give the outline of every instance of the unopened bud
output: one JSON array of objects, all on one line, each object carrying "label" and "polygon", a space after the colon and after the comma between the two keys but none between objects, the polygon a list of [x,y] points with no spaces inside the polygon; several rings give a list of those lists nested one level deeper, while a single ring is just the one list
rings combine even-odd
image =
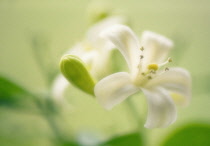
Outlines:
[{"label": "unopened bud", "polygon": [[76,56],[72,55],[65,55],[61,58],[60,65],[60,69],[62,73],[68,81],[80,89],[89,94],[94,95],[94,90],[95,82],[93,78],[89,72],[87,68],[80,58]]}]

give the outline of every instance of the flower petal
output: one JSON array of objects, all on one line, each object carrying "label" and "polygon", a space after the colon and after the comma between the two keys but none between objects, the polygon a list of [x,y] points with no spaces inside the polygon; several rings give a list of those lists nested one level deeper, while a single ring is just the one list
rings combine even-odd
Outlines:
[{"label": "flower petal", "polygon": [[144,64],[157,63],[161,63],[165,60],[168,55],[169,52],[173,46],[173,42],[167,38],[161,35],[157,34],[153,32],[148,31],[144,31],[141,40],[142,46],[143,46],[145,50],[144,51]]},{"label": "flower petal", "polygon": [[108,41],[104,41],[101,37],[99,37],[100,34],[103,30],[116,24],[123,24],[127,21],[126,20],[124,17],[120,16],[114,16],[106,18],[101,21],[100,21],[94,25],[89,29],[87,33],[87,37],[86,37],[88,42],[92,44],[98,49],[102,49],[101,48],[97,48],[98,47],[100,46],[103,47],[105,45],[110,47],[107,48],[111,49],[114,48],[113,44],[109,43],[106,42]]},{"label": "flower petal", "polygon": [[113,74],[109,76],[108,76],[97,83],[94,90],[95,92],[95,96],[97,97],[98,101],[104,108],[109,109],[113,108],[114,106],[118,104],[124,100],[129,96],[139,91],[139,88],[135,87],[132,83],[129,74],[124,72],[120,72],[118,73]]},{"label": "flower petal", "polygon": [[101,36],[110,40],[119,50],[122,54],[126,60],[127,64],[128,64],[131,71],[131,72],[135,72],[139,63],[140,50],[140,45],[138,39],[134,33],[129,27],[122,25],[115,25],[105,30],[101,33]]},{"label": "flower petal", "polygon": [[169,94],[165,89],[158,87],[150,89],[142,89],[147,98],[148,104],[148,114],[145,126],[147,128],[160,128],[168,126],[173,123],[176,119],[177,114],[175,104],[174,104],[172,99]]},{"label": "flower petal", "polygon": [[78,43],[72,47],[72,48],[68,50],[66,54],[69,54],[74,55],[78,57],[84,61],[88,66],[92,64],[93,57],[94,59],[97,53],[97,51],[88,47],[91,47],[84,41],[82,42]]},{"label": "flower petal", "polygon": [[64,93],[66,89],[69,85],[69,82],[63,77],[64,76],[60,74],[60,75],[57,76],[52,86],[52,96],[57,99],[62,100],[60,99],[64,98]]},{"label": "flower petal", "polygon": [[160,75],[152,79],[146,86],[147,87],[161,86],[165,88],[170,91],[173,98],[176,103],[180,105],[184,106],[188,105],[191,99],[191,77],[188,71],[182,68],[170,68],[169,71],[167,71]]},{"label": "flower petal", "polygon": [[[107,48],[104,47],[106,46],[102,46],[100,47],[104,49],[96,49],[92,48],[87,50],[88,44],[84,42],[83,43],[79,43],[74,46],[71,50],[69,50],[68,54],[74,55],[79,57],[87,66],[90,72],[96,79],[100,79],[110,74],[111,69],[109,65],[110,61],[110,57],[113,50],[109,49],[109,47]],[[98,47],[100,48],[99,45]],[[91,47],[90,45],[89,47]]]}]

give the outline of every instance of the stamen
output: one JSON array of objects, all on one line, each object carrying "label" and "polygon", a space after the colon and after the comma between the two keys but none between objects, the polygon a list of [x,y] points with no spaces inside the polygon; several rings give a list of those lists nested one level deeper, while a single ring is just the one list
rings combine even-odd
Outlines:
[{"label": "stamen", "polygon": [[[141,72],[142,68],[143,58],[144,58],[143,53],[144,47],[143,46],[139,49],[143,52],[140,53],[140,61],[138,65],[139,73]],[[145,73],[141,73],[144,77],[146,74]]]},{"label": "stamen", "polygon": [[143,59],[145,57],[142,55],[140,55],[140,59]]},{"label": "stamen", "polygon": [[168,59],[168,62],[172,62],[172,60],[170,56]]},{"label": "stamen", "polygon": [[142,51],[144,51],[144,47],[143,46],[139,49]]},{"label": "stamen", "polygon": [[159,75],[166,72],[167,71],[169,71],[169,68],[167,67],[166,66],[164,70],[162,70],[162,73],[158,72],[157,73],[156,75],[156,71],[160,69],[160,68],[164,66],[170,62],[172,62],[172,59],[169,57],[166,61],[160,64],[154,64],[156,63],[152,64],[149,64],[147,67],[148,70],[145,72],[144,71],[144,75],[146,75],[148,79],[152,79],[152,75],[153,76]]},{"label": "stamen", "polygon": [[165,71],[169,71],[169,68],[167,67],[166,66]]},{"label": "stamen", "polygon": [[160,64],[159,63],[159,67],[161,67],[171,62],[172,62],[172,60],[170,56],[166,61]]}]

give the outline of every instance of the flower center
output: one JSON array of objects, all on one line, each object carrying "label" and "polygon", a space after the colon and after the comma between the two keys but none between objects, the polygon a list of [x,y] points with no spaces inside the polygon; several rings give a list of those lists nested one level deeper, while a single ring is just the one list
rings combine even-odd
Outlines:
[{"label": "flower center", "polygon": [[159,66],[158,68],[158,64],[150,64],[147,66],[148,70],[154,70],[154,71],[158,70]]},{"label": "flower center", "polygon": [[[141,87],[145,85],[148,81],[156,77],[157,76],[162,74],[169,70],[169,68],[165,66],[169,63],[173,61],[172,60],[170,57],[164,62],[159,64],[155,63],[152,63],[145,66],[143,66],[144,55],[143,54],[144,49],[142,46],[140,49],[142,53],[141,52],[140,58],[140,62],[138,66],[138,72],[137,76],[134,80],[134,84]],[[165,69],[162,69],[163,68]]]}]

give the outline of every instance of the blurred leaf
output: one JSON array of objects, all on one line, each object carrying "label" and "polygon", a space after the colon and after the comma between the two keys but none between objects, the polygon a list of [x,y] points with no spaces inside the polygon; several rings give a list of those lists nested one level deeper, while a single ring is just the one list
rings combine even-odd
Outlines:
[{"label": "blurred leaf", "polygon": [[163,146],[210,146],[210,125],[208,124],[193,124],[185,126],[180,129],[176,131],[172,134],[171,135],[162,145]]},{"label": "blurred leaf", "polygon": [[0,105],[15,104],[20,98],[24,98],[29,95],[25,90],[15,83],[14,83],[11,81],[5,78],[0,76]]},{"label": "blurred leaf", "polygon": [[35,98],[33,97],[36,97],[17,84],[8,79],[4,77],[0,76],[0,107],[4,108],[8,108],[9,110],[22,111],[30,114],[40,112],[40,109],[37,108],[37,101],[39,101],[39,97]]},{"label": "blurred leaf", "polygon": [[142,139],[140,134],[138,133],[132,133],[130,134],[125,135],[117,137],[116,137],[108,141],[101,145],[102,146],[140,146],[144,145],[142,143]]}]

